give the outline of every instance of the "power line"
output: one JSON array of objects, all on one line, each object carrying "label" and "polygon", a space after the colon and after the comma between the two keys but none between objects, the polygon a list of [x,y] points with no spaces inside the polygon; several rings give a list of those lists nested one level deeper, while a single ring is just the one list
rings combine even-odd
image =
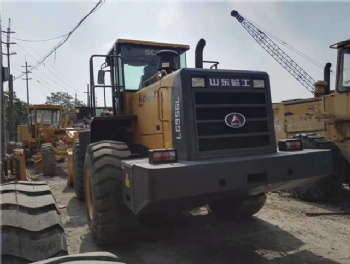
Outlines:
[{"label": "power line", "polygon": [[17,44],[18,46],[19,47],[26,53],[36,61],[39,62],[39,60],[38,60],[30,53],[24,48],[21,46],[23,45]]},{"label": "power line", "polygon": [[[65,84],[70,89],[74,89],[78,86],[71,83],[64,80],[64,79],[57,75],[58,74],[60,74],[56,67],[50,64],[50,62],[46,61],[48,62],[42,63],[42,64],[52,76],[53,76],[58,80]],[[20,44],[17,44],[23,51],[31,57],[37,62],[39,62],[39,60]],[[26,43],[28,49],[29,47],[33,52],[39,56],[42,56],[28,43]],[[38,68],[36,69],[43,74],[49,79],[56,84],[59,85],[59,84],[50,77],[43,72]],[[50,68],[55,71],[58,73],[56,74],[50,70]],[[67,92],[68,90],[63,87]]]},{"label": "power line", "polygon": [[[20,45],[18,44],[19,47],[26,53],[36,61],[39,62],[35,57]],[[38,68],[37,70],[44,75],[49,79],[54,82],[58,85],[59,85],[58,83],[53,80],[47,75]],[[44,62],[43,64],[49,72],[57,77],[57,75],[56,75],[52,72],[51,71],[45,64]],[[61,87],[68,92],[71,92],[63,86]],[[62,82],[64,82],[63,79],[62,79],[58,77]],[[74,89],[75,88],[71,87],[70,88]],[[69,85],[66,83],[69,87],[70,85]]]},{"label": "power line", "polygon": [[43,86],[47,89],[48,89],[52,92],[54,92],[56,91],[51,88],[42,84],[38,79],[35,79],[39,84]]},{"label": "power line", "polygon": [[57,37],[47,39],[37,40],[32,40],[24,39],[13,37],[10,38],[13,39],[26,42],[43,42],[50,41],[62,38],[67,36],[67,34],[62,35]]},{"label": "power line", "polygon": [[[60,47],[67,41],[70,37],[80,26],[86,19],[89,16],[96,11],[104,4],[105,0],[99,0],[99,1],[91,11],[81,19],[77,25],[68,33],[66,38],[62,40],[46,55],[35,65],[29,70],[31,70],[35,69],[40,65],[50,56]],[[16,79],[17,79],[23,76],[24,74],[21,75],[16,77]]]},{"label": "power line", "polygon": [[41,91],[43,90],[40,90],[40,87],[39,87],[34,83],[30,84],[35,87],[39,90],[39,93],[40,91],[42,95],[43,94],[46,98],[47,96],[47,94]]},{"label": "power line", "polygon": [[[54,88],[56,91],[64,92],[63,90],[54,86],[45,80],[43,79],[41,79],[33,73],[34,76],[38,79],[39,79],[47,85],[49,86],[47,86],[43,85],[40,81],[36,80],[45,87],[49,88],[50,87]],[[68,93],[70,92],[68,91],[67,91]]]},{"label": "power line", "polygon": [[[76,89],[74,88],[78,86],[76,85],[75,85],[69,82],[69,83],[59,76],[57,75],[61,73],[57,70],[57,68],[51,65],[49,61],[45,62],[47,63],[43,63],[43,64],[48,71],[59,80],[65,84],[72,89]],[[29,48],[35,53],[40,56],[41,56],[36,50],[27,43],[27,47]],[[57,72],[57,74],[56,74],[50,70],[50,68]],[[29,53],[28,51],[25,52]],[[38,69],[40,72],[39,68]],[[57,84],[56,81],[55,83]],[[36,61],[38,61],[37,59]]]},{"label": "power line", "polygon": [[[38,60],[30,53],[19,44],[17,45],[26,53],[36,61],[38,62]],[[39,70],[38,71],[40,72],[47,77],[48,77],[49,80],[51,78],[49,77],[45,74]],[[63,88],[67,91],[69,92],[69,90],[64,88],[65,87],[61,87]]]}]

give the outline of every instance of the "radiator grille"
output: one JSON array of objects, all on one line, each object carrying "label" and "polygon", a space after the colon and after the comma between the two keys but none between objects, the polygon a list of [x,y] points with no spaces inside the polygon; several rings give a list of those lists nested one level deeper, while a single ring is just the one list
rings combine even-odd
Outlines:
[{"label": "radiator grille", "polygon": [[[195,108],[195,114],[197,146],[199,152],[208,151],[236,150],[252,148],[266,147],[270,146],[270,134],[268,120],[266,94],[264,90],[259,91],[251,89],[244,92],[231,89],[220,89],[220,91],[213,89],[193,89],[194,102]],[[240,128],[231,128],[225,124],[225,116],[231,113],[240,113],[245,117],[246,121],[245,125]]]}]

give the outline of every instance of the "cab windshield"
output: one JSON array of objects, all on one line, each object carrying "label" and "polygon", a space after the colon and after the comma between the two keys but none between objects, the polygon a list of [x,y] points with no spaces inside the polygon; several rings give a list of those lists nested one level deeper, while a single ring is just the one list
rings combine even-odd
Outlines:
[{"label": "cab windshield", "polygon": [[[57,126],[59,125],[61,112],[60,110],[48,110],[44,109],[46,110],[35,110],[36,114],[36,124],[39,125],[41,121],[41,117],[43,116],[43,125],[52,125]],[[34,117],[33,112],[32,110],[32,115],[34,119]]]},{"label": "cab windshield", "polygon": [[[157,68],[158,58],[156,54],[157,51],[163,49],[170,49],[168,48],[162,48],[156,49],[140,47],[121,46],[121,57],[123,58],[124,68],[124,72],[125,86],[126,90],[138,90],[142,88],[143,82],[150,78],[158,72]],[[178,67],[182,68],[186,67],[186,55],[185,50],[181,49],[171,49],[175,51],[179,54],[176,60]],[[115,74],[121,74],[120,68]],[[122,80],[121,75],[119,80]],[[119,78],[115,78],[116,81]]]},{"label": "cab windshield", "polygon": [[338,91],[341,92],[349,92],[350,90],[350,48],[347,48],[343,50],[342,49],[341,53],[339,69],[338,82]]}]

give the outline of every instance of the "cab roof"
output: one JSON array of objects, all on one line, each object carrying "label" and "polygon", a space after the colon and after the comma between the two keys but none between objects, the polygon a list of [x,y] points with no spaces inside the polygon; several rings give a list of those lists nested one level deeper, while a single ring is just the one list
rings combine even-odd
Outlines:
[{"label": "cab roof", "polygon": [[108,54],[111,54],[115,46],[116,46],[119,52],[120,48],[119,48],[121,44],[130,44],[140,46],[146,46],[150,47],[150,46],[167,48],[171,48],[182,49],[186,50],[186,51],[190,49],[190,47],[189,45],[181,44],[167,43],[148,41],[139,40],[123,39],[117,39],[114,44],[112,48],[109,50]]},{"label": "cab roof", "polygon": [[336,49],[343,46],[350,44],[350,39],[346,40],[345,40],[337,43],[330,46],[330,48]]},{"label": "cab roof", "polygon": [[60,105],[50,105],[40,104],[36,104],[38,105],[33,105],[28,108],[31,110],[35,110],[33,109],[42,110],[63,110],[67,109],[67,107]]}]

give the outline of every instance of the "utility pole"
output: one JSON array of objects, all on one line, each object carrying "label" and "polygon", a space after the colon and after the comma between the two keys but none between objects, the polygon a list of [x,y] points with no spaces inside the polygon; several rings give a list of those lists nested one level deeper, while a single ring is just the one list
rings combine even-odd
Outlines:
[{"label": "utility pole", "polygon": [[104,93],[104,106],[106,109],[106,95],[105,91],[106,87],[105,86],[103,87]]},{"label": "utility pole", "polygon": [[[5,180],[4,166],[5,158],[5,129],[4,122],[5,118],[4,103],[4,85],[3,85],[5,80],[3,64],[2,65],[3,60],[2,53],[2,45],[0,45],[0,103],[0,154],[0,170],[1,182],[3,183]],[[0,41],[2,44],[2,30],[1,19],[0,22]]]},{"label": "utility pole", "polygon": [[90,97],[89,84],[87,84],[87,92],[83,92],[86,93],[87,93],[87,107],[90,107]]},{"label": "utility pole", "polygon": [[3,44],[6,44],[7,51],[8,52],[3,54],[7,56],[7,65],[10,76],[9,83],[8,81],[9,99],[8,109],[9,119],[9,140],[12,141],[14,140],[14,130],[15,132],[14,123],[14,117],[13,96],[13,76],[11,75],[10,66],[10,56],[12,55],[16,55],[16,52],[14,52],[10,53],[10,45],[13,45],[17,43],[13,42],[10,42],[10,34],[15,33],[15,32],[10,30],[11,21],[10,17],[9,19],[7,31],[2,31],[2,32],[7,34],[7,42],[3,42]]},{"label": "utility pole", "polygon": [[25,73],[26,74],[26,78],[21,78],[24,80],[26,80],[27,94],[27,104],[29,108],[29,86],[28,81],[32,79],[33,78],[28,78],[28,73],[32,73],[29,71],[28,72],[28,67],[32,67],[33,66],[28,66],[27,64],[27,60],[25,63],[25,66],[21,66],[21,67],[25,67],[26,69],[26,71],[21,73]]}]

